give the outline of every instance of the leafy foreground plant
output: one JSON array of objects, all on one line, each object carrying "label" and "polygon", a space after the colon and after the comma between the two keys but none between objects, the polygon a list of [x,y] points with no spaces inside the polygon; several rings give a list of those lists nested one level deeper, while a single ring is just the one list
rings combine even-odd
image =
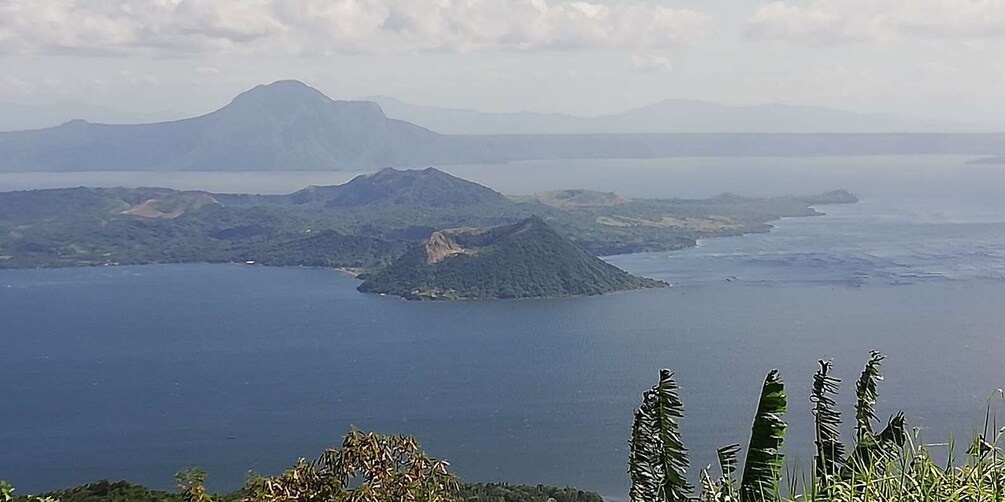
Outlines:
[{"label": "leafy foreground plant", "polygon": [[[416,441],[408,436],[389,436],[371,432],[365,433],[353,429],[346,436],[340,449],[327,449],[316,461],[309,462],[303,459],[279,476],[253,478],[246,487],[246,502],[310,501],[334,501],[375,502],[397,500],[406,501],[449,502],[458,500],[459,482],[449,471],[447,462],[430,458],[420,450]],[[187,502],[202,502],[205,499],[189,497]]]},{"label": "leafy foreground plant", "polygon": [[[840,438],[841,414],[835,407],[840,381],[831,374],[832,362],[823,360],[813,379],[810,397],[815,428],[815,450],[813,474],[799,491],[797,471],[792,471],[793,484],[789,488],[788,500],[853,501],[881,500],[962,501],[1005,500],[1005,457],[999,444],[1000,431],[990,444],[987,439],[989,423],[985,423],[985,432],[975,440],[962,465],[940,467],[932,461],[928,450],[916,437],[908,438],[904,413],[893,415],[882,432],[875,433],[876,407],[883,355],[873,351],[856,384],[856,441],[849,456]],[[734,444],[719,449],[717,454],[721,476],[714,479],[704,468],[699,474],[701,488],[696,498],[687,482],[688,453],[680,434],[678,422],[684,415],[683,405],[678,395],[678,386],[669,370],[661,370],[659,383],[643,394],[642,404],[635,414],[629,446],[629,472],[632,482],[630,497],[633,502],[672,502],[695,499],[712,502],[756,502],[781,500],[782,447],[787,424],[783,418],[786,408],[785,387],[776,369],[769,372],[763,383],[739,486],[735,481],[740,445]]]}]

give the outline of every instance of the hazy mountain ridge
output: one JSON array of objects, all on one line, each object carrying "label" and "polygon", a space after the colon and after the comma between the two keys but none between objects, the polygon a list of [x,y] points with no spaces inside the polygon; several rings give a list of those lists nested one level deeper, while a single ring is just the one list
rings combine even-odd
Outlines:
[{"label": "hazy mountain ridge", "polygon": [[205,115],[177,121],[134,125],[93,124],[80,119],[49,129],[0,133],[0,171],[15,172],[48,171],[260,171],[365,170],[386,167],[421,167],[433,164],[497,163],[525,160],[568,159],[653,158],[699,156],[809,156],[940,154],[996,156],[1005,154],[1005,134],[809,133],[626,134],[500,135],[444,135],[407,122],[388,118],[376,103],[355,101],[334,101],[317,90],[297,81],[281,81],[247,90],[223,108]]},{"label": "hazy mountain ridge", "polygon": [[388,116],[413,123],[444,134],[504,135],[509,134],[663,134],[686,133],[853,133],[966,132],[987,131],[986,127],[945,121],[880,114],[865,114],[823,107],[774,103],[770,104],[737,106],[698,100],[669,99],[621,113],[594,117],[526,112],[497,113],[463,109],[416,105],[385,96],[363,98],[378,103]]}]

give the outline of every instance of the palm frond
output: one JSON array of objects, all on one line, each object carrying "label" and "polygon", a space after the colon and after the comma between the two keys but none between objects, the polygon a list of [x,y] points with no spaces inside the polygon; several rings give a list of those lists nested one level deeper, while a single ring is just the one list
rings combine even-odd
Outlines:
[{"label": "palm frond", "polygon": [[818,481],[821,486],[826,486],[832,478],[838,474],[844,461],[845,447],[840,440],[840,432],[839,427],[841,423],[840,412],[835,408],[836,403],[833,397],[839,390],[840,380],[830,375],[832,361],[819,360],[820,369],[814,374],[812,392],[810,398],[813,408],[812,412],[815,419],[815,441],[816,449],[815,468]]},{"label": "palm frond", "polygon": [[783,459],[781,449],[787,424],[782,417],[786,410],[786,397],[783,383],[777,370],[772,370],[766,377],[763,384],[757,411],[754,418],[751,436],[741,482],[741,501],[760,501],[777,500]]},{"label": "palm frond", "polygon": [[630,498],[633,502],[643,502],[656,499],[662,477],[662,467],[658,459],[658,451],[661,447],[658,434],[656,430],[658,421],[655,409],[656,405],[655,391],[649,390],[643,393],[643,400],[641,406],[636,410],[629,445],[629,466],[628,471],[631,479]]},{"label": "palm frond", "polygon": [[855,408],[856,414],[856,439],[861,442],[865,436],[873,434],[872,421],[878,420],[875,409],[878,398],[878,383],[883,380],[880,370],[881,364],[885,357],[879,351],[871,351],[869,360],[865,366],[856,384],[856,394],[857,400]]},{"label": "palm frond", "polygon": [[661,501],[674,502],[688,500],[693,489],[688,483],[686,477],[689,464],[688,452],[683,442],[677,421],[683,417],[683,404],[679,397],[679,388],[670,371],[665,369],[660,372],[659,383],[643,395],[643,403],[636,412],[630,443],[629,471],[632,481],[630,496],[633,501]]}]

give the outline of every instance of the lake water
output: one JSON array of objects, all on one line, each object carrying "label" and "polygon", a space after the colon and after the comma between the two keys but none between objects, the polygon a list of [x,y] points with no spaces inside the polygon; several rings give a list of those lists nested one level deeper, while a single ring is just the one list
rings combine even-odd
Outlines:
[{"label": "lake water", "polygon": [[[689,159],[465,166],[447,169],[511,193],[575,186],[648,196],[704,196],[723,191],[760,195],[848,188],[864,196],[860,205],[822,207],[828,216],[784,220],[769,234],[706,240],[693,250],[608,258],[628,270],[672,281],[674,288],[601,297],[556,300],[418,303],[358,294],[355,279],[333,271],[216,265],[188,265],[0,272],[0,472],[25,493],[104,478],[124,478],[166,489],[175,471],[196,464],[208,470],[210,489],[235,489],[249,469],[269,474],[338,441],[349,426],[416,435],[430,454],[449,459],[464,479],[572,485],[621,498],[626,493],[625,446],[634,406],[663,366],[676,371],[687,410],[682,432],[698,467],[714,462],[715,447],[745,441],[761,380],[769,368],[780,368],[789,388],[789,455],[809,466],[812,436],[807,394],[817,358],[833,358],[845,383],[841,403],[847,411],[853,400],[853,381],[871,348],[887,352],[879,409],[882,417],[903,409],[928,440],[965,439],[983,423],[985,401],[1005,380],[1005,168],[967,165],[949,156],[825,159]],[[288,191],[292,184],[321,182],[332,174],[303,173],[292,176],[185,174],[173,186],[230,191]],[[0,174],[0,190],[80,184],[76,175],[47,175],[35,181]],[[105,174],[88,173],[88,184],[170,184]]]}]

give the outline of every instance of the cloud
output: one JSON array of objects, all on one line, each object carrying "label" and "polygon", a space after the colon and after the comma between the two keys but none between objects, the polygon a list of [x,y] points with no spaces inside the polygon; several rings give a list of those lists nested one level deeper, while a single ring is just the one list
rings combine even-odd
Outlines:
[{"label": "cloud", "polygon": [[11,94],[29,94],[34,91],[35,87],[32,83],[20,78],[12,76],[4,76],[0,78],[0,93]]},{"label": "cloud", "polygon": [[810,0],[805,2],[775,1],[758,9],[749,23],[747,34],[752,39],[789,41],[799,43],[842,43],[899,39],[949,39],[972,40],[1005,38],[1005,0]]},{"label": "cloud", "polygon": [[662,56],[651,54],[633,54],[631,58],[631,65],[635,70],[643,72],[665,72],[672,70],[672,64],[669,58]]},{"label": "cloud", "polygon": [[579,1],[557,0],[79,0],[0,0],[0,54],[91,54],[100,55],[143,54],[161,56],[244,53],[309,54],[627,49],[638,50],[674,47],[702,37],[709,30],[710,20],[704,13],[691,9],[671,7],[653,0]]}]

